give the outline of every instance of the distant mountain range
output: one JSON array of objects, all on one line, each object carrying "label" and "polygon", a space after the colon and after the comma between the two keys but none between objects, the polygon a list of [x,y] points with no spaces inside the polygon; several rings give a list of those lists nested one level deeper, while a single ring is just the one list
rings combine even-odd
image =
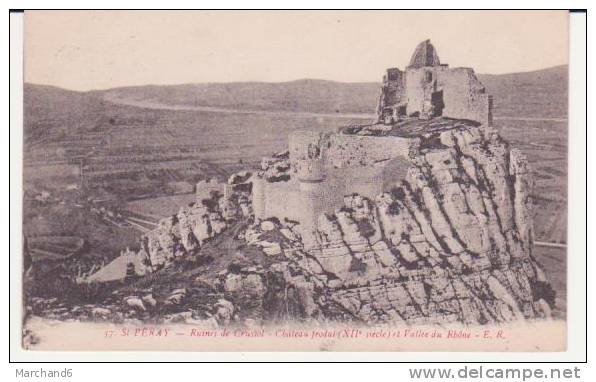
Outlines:
[{"label": "distant mountain range", "polygon": [[[152,85],[116,88],[98,91],[79,92],[43,85],[26,84],[24,90],[25,132],[36,134],[36,127],[41,122],[58,114],[67,129],[69,124],[76,124],[85,119],[87,124],[103,124],[117,113],[114,104],[149,105],[152,109],[160,106],[185,108],[200,107],[211,107],[235,110],[251,110],[326,113],[373,113],[379,93],[380,83],[344,83],[322,80],[305,79],[288,82],[276,83],[250,82],[190,84],[178,85]],[[512,117],[565,118],[567,114],[567,65],[529,72],[495,75],[479,74],[479,78],[494,97],[495,117]]]}]

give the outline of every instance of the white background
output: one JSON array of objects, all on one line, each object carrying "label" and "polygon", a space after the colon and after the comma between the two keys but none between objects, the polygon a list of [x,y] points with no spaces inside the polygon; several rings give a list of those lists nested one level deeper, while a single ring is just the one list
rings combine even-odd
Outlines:
[{"label": "white background", "polygon": [[[20,350],[19,308],[18,289],[20,285],[21,186],[22,119],[19,111],[22,107],[22,90],[12,85],[22,83],[20,57],[16,54],[11,55],[11,94],[8,93],[8,77],[3,77],[4,84],[1,103],[3,120],[7,122],[9,103],[12,109],[9,140],[9,125],[5,123],[2,133],[4,149],[1,170],[3,179],[9,179],[8,153],[10,144],[10,190],[2,187],[2,228],[0,232],[5,251],[2,287],[5,305],[9,303],[7,285],[8,273],[11,273],[11,333],[8,332],[8,314],[2,315],[3,333],[2,361],[5,366],[2,374],[9,380],[15,380],[15,368],[36,369],[55,369],[72,368],[74,380],[103,381],[107,378],[118,380],[175,380],[269,380],[302,381],[306,379],[347,381],[380,378],[392,380],[409,380],[408,367],[440,367],[440,364],[419,365],[397,364],[294,364],[272,365],[244,364],[240,365],[206,364],[45,364],[8,364],[8,344],[10,339],[11,360],[43,361],[47,360],[122,361],[204,361],[208,360],[309,361],[356,361],[361,360],[384,361],[533,361],[550,361],[550,364],[509,365],[530,368],[555,368],[557,361],[583,361],[585,352],[585,268],[590,273],[592,261],[585,263],[586,245],[586,215],[593,216],[593,203],[586,207],[586,185],[593,186],[592,181],[587,179],[586,164],[594,164],[593,154],[586,159],[586,142],[595,142],[594,133],[585,126],[593,126],[590,114],[586,125],[585,114],[585,90],[587,85],[590,100],[594,86],[593,76],[585,78],[585,18],[581,13],[573,17],[570,42],[569,185],[569,248],[568,313],[569,351],[561,353],[233,353],[91,353],[25,353]],[[344,1],[340,4],[326,4],[322,1],[301,1],[289,6],[304,8],[340,6],[346,8],[382,8],[416,6],[462,8],[478,7],[480,2],[468,1],[399,3],[387,1]],[[130,1],[108,1],[84,4],[90,8],[123,8],[141,5],[148,8],[187,8],[199,7],[224,8],[223,2],[188,3],[180,1],[134,3]],[[8,1],[5,13],[10,8],[44,8],[50,6],[58,8],[77,8],[83,4],[75,1]],[[538,5],[545,8],[587,8],[588,1],[541,1]],[[241,7],[262,8],[281,7],[278,3],[270,1],[237,2],[225,2],[225,7]],[[0,19],[4,52],[8,50],[9,19],[6,14]],[[533,6],[532,2],[514,1],[501,1],[494,4],[481,3],[501,8]],[[582,380],[595,380],[596,374],[589,365],[580,365]],[[589,330],[588,350],[593,353],[593,331]],[[594,276],[587,279],[588,290],[594,290]],[[8,73],[9,60],[3,60],[4,73]],[[593,41],[593,30],[588,27],[588,41]],[[592,317],[593,304],[588,302],[588,315]],[[588,59],[592,63],[593,53],[589,48]],[[12,259],[13,270],[8,267],[9,255]],[[9,232],[11,241],[10,253],[8,249]],[[13,40],[12,49],[20,46]],[[452,364],[453,369],[464,366]],[[568,364],[560,367],[572,367],[576,365]],[[484,367],[508,366],[504,364]]]}]

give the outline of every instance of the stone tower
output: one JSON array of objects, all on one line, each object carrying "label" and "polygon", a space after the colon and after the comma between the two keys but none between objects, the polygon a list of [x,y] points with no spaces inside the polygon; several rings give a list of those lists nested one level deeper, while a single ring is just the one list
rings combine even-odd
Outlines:
[{"label": "stone tower", "polygon": [[319,157],[308,158],[302,162],[299,170],[297,176],[299,184],[300,200],[299,205],[303,208],[300,212],[300,227],[303,243],[307,245],[315,242],[315,232],[319,215],[325,212],[326,204],[325,159],[322,151]]}]

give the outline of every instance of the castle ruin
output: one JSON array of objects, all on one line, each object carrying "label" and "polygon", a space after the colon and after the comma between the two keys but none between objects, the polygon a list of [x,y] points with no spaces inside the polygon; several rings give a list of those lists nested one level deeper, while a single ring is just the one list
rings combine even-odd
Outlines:
[{"label": "castle ruin", "polygon": [[394,68],[389,68],[383,79],[377,110],[377,119],[372,124],[344,127],[339,132],[330,134],[313,131],[296,131],[289,136],[289,152],[284,156],[267,158],[263,161],[261,174],[253,179],[253,207],[256,219],[265,219],[275,217],[300,223],[303,238],[306,242],[317,227],[317,219],[323,213],[332,213],[343,206],[345,195],[358,194],[371,199],[382,193],[390,190],[399,180],[404,179],[410,165],[409,159],[425,142],[421,135],[435,130],[463,126],[492,126],[492,100],[470,68],[451,68],[442,63],[429,39],[417,46],[405,71]]},{"label": "castle ruin", "polygon": [[378,122],[386,124],[391,124],[406,116],[412,116],[427,119],[441,116],[458,119],[466,119],[479,122],[488,126],[492,126],[492,97],[486,93],[484,86],[476,77],[472,68],[451,68],[446,64],[441,64],[436,51],[430,40],[425,40],[417,46],[405,71],[395,68],[387,68],[387,73],[383,78],[383,82],[377,108]]},{"label": "castle ruin", "polygon": [[[491,100],[471,69],[450,69],[440,63],[435,49],[427,40],[418,46],[405,72],[390,68],[382,86],[377,118],[369,124],[344,126],[338,132],[296,131],[289,136],[289,150],[262,159],[260,171],[255,174],[245,171],[232,175],[225,184],[210,180],[197,184],[197,197],[209,196],[209,200],[182,207],[176,215],[161,220],[158,227],[143,237],[141,250],[134,257],[128,250],[102,273],[89,277],[93,281],[109,276],[125,278],[134,272],[151,272],[168,267],[180,256],[203,258],[209,268],[220,267],[215,280],[206,281],[239,305],[248,317],[333,320],[370,323],[391,322],[426,325],[458,322],[467,325],[487,325],[518,320],[551,317],[556,297],[543,270],[533,257],[532,179],[526,158],[491,129]],[[261,250],[268,260],[253,251],[235,253],[241,246],[229,241],[231,236]],[[210,263],[214,251],[208,247],[217,242],[224,244],[217,260]],[[162,303],[170,310],[169,297]]]}]

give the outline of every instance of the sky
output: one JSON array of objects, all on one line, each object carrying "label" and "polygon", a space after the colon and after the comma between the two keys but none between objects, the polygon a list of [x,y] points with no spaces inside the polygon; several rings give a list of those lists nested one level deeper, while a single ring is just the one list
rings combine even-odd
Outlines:
[{"label": "sky", "polygon": [[250,81],[280,82],[308,78],[352,82],[380,82],[386,67],[406,67],[416,44],[430,38],[442,62],[454,67],[473,67],[477,73],[495,74],[528,71],[566,64],[568,60],[568,12],[562,11],[240,11],[25,11],[24,48],[25,82],[52,85],[73,90],[92,90],[134,85]]}]

